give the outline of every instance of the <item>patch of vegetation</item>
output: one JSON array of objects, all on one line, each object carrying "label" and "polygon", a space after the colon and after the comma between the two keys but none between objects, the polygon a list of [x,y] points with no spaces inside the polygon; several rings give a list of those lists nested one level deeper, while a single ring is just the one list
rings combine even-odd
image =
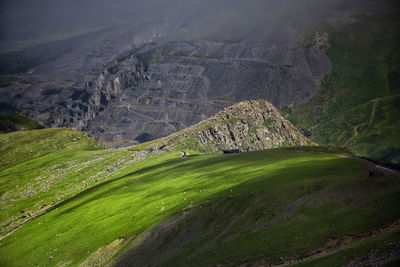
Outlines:
[{"label": "patch of vegetation", "polygon": [[322,82],[320,91],[306,104],[298,104],[282,109],[289,120],[314,142],[323,145],[348,147],[358,155],[400,163],[400,120],[400,97],[399,93],[400,53],[399,45],[400,35],[400,21],[394,10],[393,13],[364,17],[358,22],[348,25],[339,31],[329,30],[330,38],[330,46],[327,53],[333,64],[333,71]]},{"label": "patch of vegetation", "polygon": [[16,131],[25,130],[30,130],[41,129],[45,128],[45,127],[36,121],[22,115],[5,115],[7,116],[0,117],[0,133],[8,133]]},{"label": "patch of vegetation", "polygon": [[293,147],[295,145],[289,142],[285,142],[287,141],[283,142],[283,143],[279,145],[279,148]]},{"label": "patch of vegetation", "polygon": [[248,131],[248,134],[251,135],[255,135],[257,133],[258,127],[250,127]]},{"label": "patch of vegetation", "polygon": [[[191,136],[184,139],[183,143],[178,144],[176,147],[177,149],[181,149],[183,150],[185,149],[198,150],[197,144],[198,140],[195,137]],[[200,152],[204,152],[206,151],[202,151]]]},{"label": "patch of vegetation", "polygon": [[268,118],[263,124],[267,129],[271,129],[271,126],[273,122],[273,119],[272,118]]}]

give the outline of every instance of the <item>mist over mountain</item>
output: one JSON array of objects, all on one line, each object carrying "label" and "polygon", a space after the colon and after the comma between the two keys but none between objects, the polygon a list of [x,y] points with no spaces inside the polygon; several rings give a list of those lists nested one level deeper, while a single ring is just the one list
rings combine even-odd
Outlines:
[{"label": "mist over mountain", "polygon": [[371,1],[353,0],[349,1],[339,0],[318,1],[314,0],[252,0],[248,1],[234,0],[222,0],[218,1],[206,0],[191,0],[187,1],[179,0],[152,0],[146,1],[130,0],[102,1],[89,0],[85,1],[71,0],[67,1],[59,0],[44,0],[34,1],[19,0],[15,1],[2,1],[0,11],[1,28],[0,32],[2,47],[9,49],[16,48],[11,46],[17,44],[23,47],[31,42],[35,44],[84,33],[128,23],[137,23],[162,19],[167,21],[177,29],[182,30],[191,37],[211,37],[216,38],[215,34],[221,34],[220,30],[224,31],[226,35],[233,35],[232,38],[241,38],[247,33],[261,26],[275,27],[279,24],[291,24],[295,26],[313,25],[320,22],[336,12],[343,10],[350,13],[354,8],[359,12],[361,8],[368,6]]}]

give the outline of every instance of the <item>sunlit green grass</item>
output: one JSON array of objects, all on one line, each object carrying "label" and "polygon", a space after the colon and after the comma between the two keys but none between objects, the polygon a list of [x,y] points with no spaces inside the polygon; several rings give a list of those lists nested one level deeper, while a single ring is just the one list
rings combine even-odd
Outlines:
[{"label": "sunlit green grass", "polygon": [[[78,194],[53,211],[34,220],[1,241],[0,252],[1,263],[8,266],[45,265],[50,266],[71,261],[73,265],[80,263],[100,247],[110,243],[120,237],[128,237],[140,233],[171,215],[179,213],[186,207],[197,204],[211,197],[222,198],[231,190],[238,195],[253,191],[265,190],[270,192],[270,202],[279,199],[285,193],[285,197],[280,199],[284,203],[289,203],[301,195],[297,189],[317,183],[334,184],[336,188],[364,182],[365,177],[361,178],[357,174],[366,174],[369,164],[352,159],[344,159],[329,155],[276,150],[233,155],[198,156],[186,158],[180,158],[181,152],[173,152],[132,164],[104,182]],[[295,224],[284,232],[289,236],[300,224]],[[247,246],[241,251],[245,256],[253,250]],[[376,221],[372,220],[365,228],[376,226]],[[278,239],[275,244],[283,245],[284,239]],[[309,234],[303,241],[316,238]],[[387,216],[383,211],[384,220],[391,220]]]},{"label": "sunlit green grass", "polygon": [[[194,261],[200,265],[214,265],[224,261],[237,263],[254,261],[259,258],[267,257],[272,262],[278,262],[281,256],[298,257],[306,254],[335,236],[358,234],[391,222],[400,216],[396,208],[400,204],[398,175],[386,173],[382,181],[368,178],[368,171],[371,166],[368,162],[321,153],[324,148],[303,148],[306,152],[277,149],[233,155],[201,155],[195,151],[186,151],[190,156],[182,159],[180,151],[164,153],[160,155],[150,154],[144,160],[134,159],[135,155],[153,143],[142,145],[133,149],[104,150],[99,142],[83,133],[65,129],[45,129],[0,135],[2,164],[0,172],[0,191],[2,199],[1,224],[4,232],[53,207],[50,212],[31,221],[0,241],[0,266],[51,266],[65,264],[78,265],[100,248],[120,238],[126,240],[139,235],[165,219],[180,214],[187,208],[194,211],[188,219],[201,221],[204,229],[215,225],[214,232],[188,244],[178,255],[166,260],[166,264],[171,266],[184,265]],[[238,220],[220,239],[240,234],[230,242],[215,242],[207,249],[198,254],[194,252],[209,242],[224,230],[232,219],[240,215],[250,207],[250,211],[247,216]],[[214,206],[221,211],[219,216],[205,222],[209,215],[207,209],[201,208],[200,203]],[[265,225],[277,219],[276,224],[252,233],[250,225],[261,220]],[[304,197],[310,197],[287,216],[287,208]],[[365,196],[365,201],[351,208],[351,203],[359,201]],[[257,204],[252,200],[261,198]],[[30,189],[32,194],[25,195]]]},{"label": "sunlit green grass", "polygon": [[102,145],[85,133],[64,129],[42,129],[44,130],[25,131],[6,134],[0,134],[0,191],[2,203],[0,216],[1,232],[3,233],[32,217],[44,211],[53,205],[100,180],[110,176],[111,172],[104,171],[110,166],[119,165],[116,163],[128,160],[131,153],[119,150],[100,150]]}]

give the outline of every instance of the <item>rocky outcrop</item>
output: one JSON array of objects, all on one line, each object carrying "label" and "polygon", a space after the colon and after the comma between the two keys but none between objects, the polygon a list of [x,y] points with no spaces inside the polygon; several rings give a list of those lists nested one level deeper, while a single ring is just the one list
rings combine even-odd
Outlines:
[{"label": "rocky outcrop", "polygon": [[227,108],[215,115],[193,126],[167,137],[152,145],[154,149],[170,150],[185,149],[192,149],[210,153],[223,150],[238,149],[242,151],[250,151],[297,145],[299,146],[316,145],[302,135],[290,122],[283,118],[279,112],[272,104],[262,100],[255,100],[241,102]]}]

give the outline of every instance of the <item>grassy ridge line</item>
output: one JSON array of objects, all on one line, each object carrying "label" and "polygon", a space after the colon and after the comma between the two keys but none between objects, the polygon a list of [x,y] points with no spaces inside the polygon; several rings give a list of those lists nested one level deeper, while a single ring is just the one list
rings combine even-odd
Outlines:
[{"label": "grassy ridge line", "polygon": [[[278,201],[275,205],[284,206],[302,195],[302,188],[317,183],[337,184],[338,189],[349,184],[363,183],[356,173],[367,173],[370,164],[351,159],[341,159],[334,156],[311,153],[298,153],[290,151],[275,150],[230,156],[204,156],[181,158],[179,152],[166,153],[160,156],[137,163],[126,168],[105,183],[101,184],[94,190],[87,191],[49,213],[44,215],[29,223],[1,241],[0,257],[2,264],[19,266],[27,263],[31,264],[50,265],[67,263],[77,265],[101,247],[111,243],[121,237],[127,239],[144,231],[153,225],[172,215],[181,213],[184,208],[202,202],[212,196],[212,203],[221,203],[220,211],[231,210],[229,201],[223,201],[230,195],[241,198],[249,192],[258,192],[263,195],[260,190],[268,190],[268,198],[259,205],[266,207]],[[395,215],[381,211],[380,215],[361,227],[360,231],[376,225],[378,220],[390,221]],[[195,260],[200,262],[211,257],[206,249],[206,258],[202,252]],[[249,256],[253,254],[254,247],[249,247],[240,252]],[[318,240],[322,242],[331,233],[325,232]],[[248,203],[238,199],[240,210]],[[234,255],[229,250],[220,255]],[[362,213],[352,212],[353,216],[359,215],[365,217]],[[283,224],[277,223],[278,229],[286,224],[284,219]],[[272,218],[264,215],[262,217],[267,221]],[[288,194],[285,198],[281,199],[282,194]],[[286,237],[289,233],[279,232]],[[338,165],[343,169],[338,173]],[[382,200],[377,202],[382,204],[387,202]],[[311,242],[309,246],[314,246],[316,242]],[[253,211],[250,218],[255,219]],[[351,231],[358,232],[353,226]],[[378,192],[375,196],[380,200]],[[281,251],[278,255],[289,251]],[[333,182],[340,177],[339,181]]]}]

